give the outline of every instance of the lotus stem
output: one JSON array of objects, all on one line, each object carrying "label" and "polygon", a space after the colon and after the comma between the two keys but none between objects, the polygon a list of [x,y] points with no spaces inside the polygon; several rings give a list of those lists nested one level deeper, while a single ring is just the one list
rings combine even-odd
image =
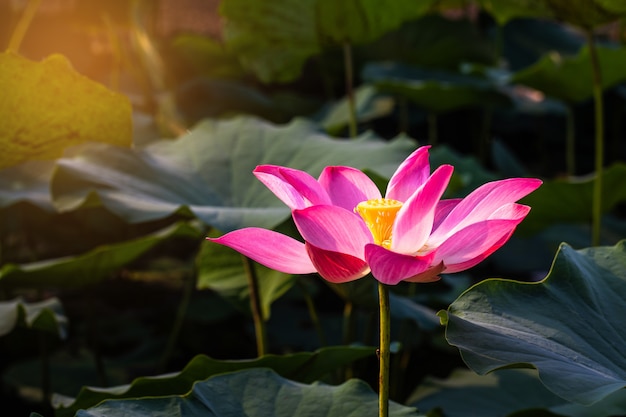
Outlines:
[{"label": "lotus stem", "polygon": [[28,29],[29,28],[42,0],[29,0],[19,21],[10,39],[7,51],[17,53],[19,50],[22,42]]},{"label": "lotus stem", "polygon": [[603,110],[602,79],[601,70],[593,33],[591,29],[587,31],[587,38],[592,68],[592,77],[595,115],[595,177],[593,190],[592,209],[592,245],[597,247],[600,243],[601,222],[602,210],[602,183],[604,159],[604,129]]},{"label": "lotus stem", "polygon": [[383,284],[378,282],[380,318],[379,331],[380,335],[379,356],[379,417],[388,417],[389,399],[389,384],[390,362],[390,316],[389,295],[388,288]]},{"label": "lotus stem", "polygon": [[260,357],[264,356],[267,352],[267,340],[265,322],[262,311],[259,291],[258,280],[254,264],[249,258],[242,256],[244,266],[248,280],[250,304],[251,311],[254,323],[257,352],[257,356]]},{"label": "lotus stem", "polygon": [[343,46],[345,81],[346,86],[345,86],[349,109],[349,133],[352,138],[357,137],[357,122],[356,107],[354,91],[354,74],[353,63],[352,48],[350,43],[346,41]]}]

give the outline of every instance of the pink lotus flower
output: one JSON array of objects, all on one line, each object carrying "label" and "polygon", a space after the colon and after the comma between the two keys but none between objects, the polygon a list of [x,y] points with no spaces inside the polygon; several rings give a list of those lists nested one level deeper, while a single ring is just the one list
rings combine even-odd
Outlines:
[{"label": "pink lotus flower", "polygon": [[452,175],[453,166],[443,164],[431,174],[428,156],[429,146],[423,146],[412,153],[399,167],[391,178],[384,199],[373,182],[361,171],[347,166],[330,166],[325,168],[317,180],[306,172],[281,166],[263,165],[254,169],[254,175],[291,209],[295,224],[305,243],[274,231],[258,228],[244,228],[210,240],[229,247],[270,268],[290,274],[303,274],[317,272],[328,281],[338,283],[359,279],[370,272],[381,283],[394,285],[402,281],[427,282],[439,279],[439,274],[463,271],[476,265],[503,245],[531,208],[514,202],[540,187],[540,179],[516,178],[485,183],[463,199],[441,199]]}]

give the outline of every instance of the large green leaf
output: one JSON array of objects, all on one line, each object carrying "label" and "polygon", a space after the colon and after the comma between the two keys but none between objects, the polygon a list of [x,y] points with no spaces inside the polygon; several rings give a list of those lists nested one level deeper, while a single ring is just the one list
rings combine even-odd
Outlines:
[{"label": "large green leaf", "polygon": [[523,17],[551,18],[569,23],[589,30],[617,19],[626,13],[626,6],[622,0],[480,0],[481,6],[491,13],[501,26],[512,19]]},{"label": "large green leaf", "polygon": [[253,368],[269,368],[286,378],[306,383],[315,381],[338,368],[349,364],[356,360],[372,356],[375,348],[338,346],[323,348],[314,352],[303,352],[287,355],[267,355],[260,358],[248,360],[216,360],[203,355],[199,355],[192,359],[182,371],[178,373],[153,377],[141,377],[136,379],[129,385],[107,388],[83,388],[74,402],[58,408],[56,413],[57,417],[68,417],[73,415],[78,409],[91,407],[106,399],[134,398],[152,396],[181,395],[187,393],[192,387],[195,381],[203,380],[219,374]]},{"label": "large green leaf", "polygon": [[[525,85],[541,91],[550,96],[572,103],[576,103],[591,98],[593,93],[592,70],[589,49],[586,47],[581,49],[576,56],[562,56],[556,53],[551,53],[545,56],[533,65],[514,74],[511,78],[511,82]],[[602,75],[601,76],[603,88],[607,89],[626,80],[626,48],[615,48],[598,46],[597,51]]]},{"label": "large green leaf", "polygon": [[626,342],[626,328],[623,319],[626,313],[626,241],[612,247],[597,247],[577,251],[565,244],[561,246],[550,272],[542,282],[526,283],[502,279],[492,279],[481,282],[464,293],[445,311],[439,312],[446,327],[446,336],[450,344],[457,346],[469,367],[480,374],[504,367],[517,366],[532,366],[537,368],[541,380],[548,389],[569,401],[587,405],[598,401],[610,394],[626,387],[626,365],[623,348]]},{"label": "large green leaf", "polygon": [[131,101],[124,95],[114,92],[75,71],[68,60],[63,55],[52,55],[39,62],[34,62],[12,52],[2,52],[0,58],[0,109],[3,119],[0,125],[0,145],[3,150],[0,156],[0,169],[18,164],[28,160],[47,160],[59,157],[67,147],[88,141],[99,141],[124,146],[130,146],[132,141]]},{"label": "large green leaf", "polygon": [[[130,400],[110,400],[90,409],[78,411],[76,417],[121,417],[162,415],[172,417],[200,416],[204,417],[217,416],[282,417],[361,417],[378,415],[378,397],[363,381],[351,380],[339,386],[331,386],[319,383],[308,385],[299,383],[283,378],[270,369],[254,369],[216,376],[205,381],[196,383],[188,395]],[[390,416],[418,416],[416,409],[390,403]]]},{"label": "large green leaf", "polygon": [[487,79],[459,73],[421,69],[392,63],[372,63],[367,65],[363,71],[363,78],[377,86],[383,92],[396,94],[410,100],[424,110],[441,113],[450,111],[465,107],[480,107],[490,105],[496,105],[504,107],[511,105],[509,97],[492,82]]},{"label": "large green leaf", "polygon": [[626,414],[626,390],[619,391],[590,406],[570,403],[547,390],[538,378],[536,371],[525,369],[504,369],[485,375],[478,375],[468,370],[457,370],[444,380],[430,378],[420,385],[408,403],[424,411],[436,409],[442,410],[446,417],[470,417],[479,412],[480,417],[524,417],[555,416],[584,417],[588,416],[605,417]]},{"label": "large green leaf", "polygon": [[[525,234],[532,234],[540,232],[550,226],[561,223],[570,223],[587,224],[591,222],[592,213],[593,183],[593,178],[573,178],[545,181],[540,188],[522,200],[523,203],[528,205],[532,208],[528,216],[519,226],[519,231]],[[626,189],[623,185],[626,180],[626,164],[617,163],[604,170],[602,180],[603,184],[602,205],[603,212],[607,212],[613,209],[621,202],[626,201]]]},{"label": "large green leaf", "polygon": [[63,339],[67,336],[67,318],[64,313],[60,300],[54,297],[38,302],[26,302],[20,298],[10,301],[6,301],[0,302],[0,336],[10,333],[15,327],[19,325],[56,334]]},{"label": "large green leaf", "polygon": [[174,237],[184,237],[194,239],[201,239],[204,234],[202,230],[187,223],[178,223],[154,233],[137,239],[119,243],[100,246],[82,255],[52,259],[25,264],[19,264],[5,263],[0,270],[0,282],[8,286],[25,287],[47,287],[51,286],[68,287],[75,287],[94,283],[105,279],[117,270],[142,255],[162,241]]},{"label": "large green leaf", "polygon": [[228,49],[238,56],[242,65],[253,72],[264,82],[286,82],[296,79],[299,75],[302,67],[308,58],[319,53],[321,48],[316,27],[315,8],[315,0],[285,0],[277,1],[227,0],[220,3],[220,13],[225,17],[224,40]]},{"label": "large green leaf", "polygon": [[516,18],[531,17],[550,17],[551,13],[544,0],[479,0],[482,7],[491,14],[500,25],[504,25],[509,21]]},{"label": "large green leaf", "polygon": [[534,410],[566,403],[563,399],[555,395],[545,388],[538,379],[535,372],[528,370],[510,369],[497,371],[487,375],[478,375],[468,370],[463,369],[454,372],[444,380],[428,378],[419,386],[408,403],[426,411],[439,408],[446,417],[468,417],[472,411],[480,413],[480,417],[502,417],[525,410]]},{"label": "large green leaf", "polygon": [[223,0],[219,10],[225,18],[224,37],[226,46],[239,57],[242,65],[252,71],[264,82],[290,82],[298,77],[305,62],[312,56],[319,54],[328,41],[340,44],[344,42],[357,43],[366,43],[399,26],[404,22],[414,18],[427,11],[435,1],[431,0],[416,2],[412,0],[347,0],[339,2],[332,0],[276,0],[272,1],[244,0]]},{"label": "large green leaf", "polygon": [[71,210],[90,204],[103,204],[112,212],[132,223],[164,218],[176,212],[192,213],[205,223],[225,232],[246,226],[273,227],[289,217],[289,210],[253,176],[252,171],[259,164],[275,164],[301,169],[317,176],[326,165],[345,165],[375,170],[381,165],[393,163],[397,166],[416,146],[407,137],[388,142],[376,139],[367,134],[353,140],[338,140],[321,133],[318,125],[304,120],[295,120],[288,125],[278,126],[253,118],[243,117],[225,121],[204,121],[189,134],[177,140],[164,140],[140,149],[134,150],[98,144],[82,147],[76,156],[59,160],[51,185],[53,200],[60,210]]},{"label": "large green leaf", "polygon": [[622,0],[546,0],[545,2],[551,11],[554,18],[586,29],[590,29],[616,20],[626,12]]},{"label": "large green leaf", "polygon": [[378,38],[387,32],[398,27],[404,22],[414,19],[428,11],[432,4],[436,3],[436,0],[425,0],[418,2],[411,0],[345,0],[340,2],[333,0],[316,0],[316,18],[320,37],[324,40],[328,39],[338,44],[345,42],[356,44],[368,43]]},{"label": "large green leaf", "polygon": [[458,70],[459,64],[468,62],[489,65],[495,65],[494,46],[481,32],[475,23],[465,19],[459,20],[449,19],[439,14],[431,13],[405,23],[397,30],[391,31],[372,43],[355,47],[355,56],[366,62],[387,61],[401,62],[410,65],[432,68],[447,69],[451,71]]}]

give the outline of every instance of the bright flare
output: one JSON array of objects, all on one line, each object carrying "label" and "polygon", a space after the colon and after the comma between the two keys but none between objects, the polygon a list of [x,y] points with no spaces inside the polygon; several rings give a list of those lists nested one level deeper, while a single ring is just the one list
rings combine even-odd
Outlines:
[{"label": "bright flare", "polygon": [[361,202],[356,206],[355,210],[363,219],[366,225],[371,232],[374,239],[375,244],[388,248],[391,246],[392,230],[394,221],[398,212],[402,206],[402,203],[396,200],[385,198],[379,198]]}]

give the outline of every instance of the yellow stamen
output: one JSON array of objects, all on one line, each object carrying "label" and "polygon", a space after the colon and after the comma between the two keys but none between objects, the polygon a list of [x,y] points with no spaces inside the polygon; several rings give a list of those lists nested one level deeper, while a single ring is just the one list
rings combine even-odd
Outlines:
[{"label": "yellow stamen", "polygon": [[392,231],[392,227],[396,216],[403,204],[397,200],[382,198],[360,202],[354,210],[363,218],[372,235],[375,243],[387,248],[391,246]]}]

